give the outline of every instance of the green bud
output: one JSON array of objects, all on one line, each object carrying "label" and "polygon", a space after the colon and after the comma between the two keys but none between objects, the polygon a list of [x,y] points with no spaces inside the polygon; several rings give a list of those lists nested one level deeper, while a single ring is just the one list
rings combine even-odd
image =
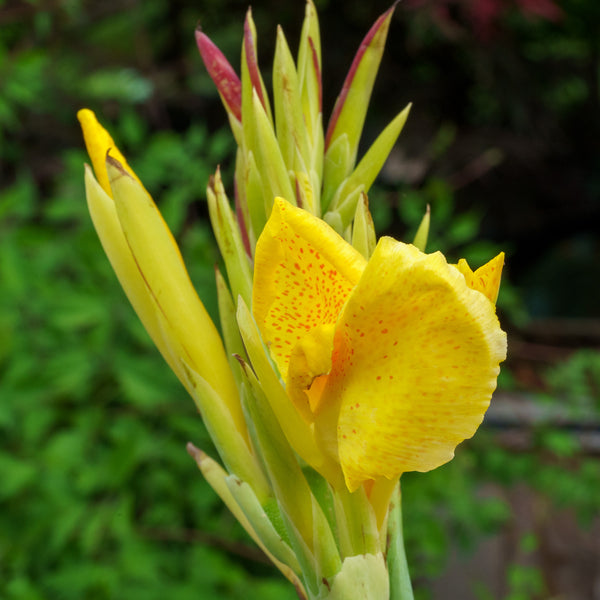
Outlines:
[{"label": "green bud", "polygon": [[368,199],[366,193],[361,193],[360,198],[357,204],[353,223],[352,236],[352,245],[368,260],[375,248],[376,242],[376,237],[373,220],[368,205]]},{"label": "green bud", "polygon": [[351,152],[348,136],[342,132],[327,149],[324,158],[322,207],[322,212],[326,213],[338,187],[347,175],[347,165],[349,164]]},{"label": "green bud", "polygon": [[344,561],[341,569],[330,585],[330,590],[322,596],[328,600],[389,600],[389,581],[384,558],[382,554],[365,554],[347,557]]},{"label": "green bud", "polygon": [[356,192],[358,187],[362,187],[362,191],[368,192],[372,184],[384,165],[407,119],[411,107],[410,103],[406,108],[397,115],[386,127],[371,146],[352,173],[339,187],[335,194],[330,206],[330,210],[338,210],[342,216],[343,224],[348,224],[354,215],[356,204],[359,197]]},{"label": "green bud", "polygon": [[427,207],[426,212],[419,226],[414,239],[413,245],[423,252],[425,252],[426,247],[428,239],[429,230],[430,226],[430,207],[428,204]]},{"label": "green bud", "polygon": [[249,302],[252,295],[252,271],[249,258],[246,252],[239,227],[224,190],[219,169],[217,169],[215,176],[210,179],[207,192],[210,219],[217,241],[219,248],[224,260],[233,295],[236,297],[240,296]]},{"label": "green bud", "polygon": [[235,356],[246,358],[246,354],[237,324],[235,308],[232,297],[226,282],[218,268],[215,271],[219,313],[222,336],[227,353],[231,368],[239,388],[241,380],[241,373],[239,363]]},{"label": "green bud", "polygon": [[322,175],[324,138],[322,120],[322,88],[321,65],[321,48],[319,27],[317,14],[312,0],[308,0],[306,4],[305,17],[301,33],[297,64],[297,68],[304,121],[304,126],[307,132],[310,157],[308,161],[309,168],[314,169],[320,182]]},{"label": "green bud", "polygon": [[210,385],[193,369],[182,360],[183,366],[191,395],[222,460],[229,472],[234,474],[250,484],[261,501],[265,501],[270,494],[270,487],[250,448],[249,443],[235,427],[231,415],[220,398]]},{"label": "green bud", "polygon": [[277,135],[278,144],[286,166],[288,170],[298,170],[300,166],[297,159],[297,152],[301,156],[303,166],[309,162],[307,131],[304,123],[298,79],[293,59],[281,28],[279,27],[277,33],[277,40],[274,60],[273,77],[273,88]]},{"label": "green bud", "polygon": [[270,215],[274,197],[281,196],[295,205],[295,195],[292,188],[289,175],[271,123],[267,116],[256,92],[254,92],[253,101],[254,121],[256,125],[256,146],[251,148],[255,155],[257,165],[265,186],[264,194],[265,206],[265,214]]}]

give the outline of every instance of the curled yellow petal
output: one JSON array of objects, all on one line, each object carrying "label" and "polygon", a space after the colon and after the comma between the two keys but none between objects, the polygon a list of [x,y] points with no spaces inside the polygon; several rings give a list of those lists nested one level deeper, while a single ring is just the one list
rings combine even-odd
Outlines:
[{"label": "curled yellow petal", "polygon": [[296,343],[316,326],[335,323],[350,292],[359,279],[366,262],[362,255],[346,242],[325,223],[304,210],[295,207],[278,197],[274,203],[272,214],[256,245],[253,299],[253,313],[262,335],[283,378],[287,378],[290,355]]},{"label": "curled yellow petal", "polygon": [[463,275],[468,286],[473,289],[483,293],[492,303],[496,302],[499,291],[500,284],[505,255],[503,251],[494,258],[474,272],[473,272],[465,259],[460,259],[456,266]]},{"label": "curled yellow petal", "polygon": [[313,414],[319,406],[322,390],[331,369],[331,358],[333,346],[334,330],[334,324],[317,325],[298,341],[292,350],[289,366],[287,382],[287,389],[290,396],[302,414]]},{"label": "curled yellow petal", "polygon": [[506,336],[500,328],[493,305],[479,293],[469,288],[456,269],[448,265],[441,254],[425,255],[415,248],[384,237],[379,243],[360,280],[352,293],[336,326],[331,370],[321,398],[321,413],[316,416],[317,433],[331,452],[333,423],[337,423],[337,450],[348,488],[352,491],[365,481],[382,477],[393,479],[403,472],[430,470],[450,460],[458,443],[472,436],[482,420],[496,383],[500,363],[506,356]]},{"label": "curled yellow petal", "polygon": [[125,158],[116,146],[112,137],[99,123],[93,111],[86,109],[80,109],[77,114],[82,129],[87,150],[90,157],[96,178],[105,192],[112,197],[110,185],[105,162],[107,157],[110,156],[118,161],[126,171],[142,185],[140,180],[129,166]]}]

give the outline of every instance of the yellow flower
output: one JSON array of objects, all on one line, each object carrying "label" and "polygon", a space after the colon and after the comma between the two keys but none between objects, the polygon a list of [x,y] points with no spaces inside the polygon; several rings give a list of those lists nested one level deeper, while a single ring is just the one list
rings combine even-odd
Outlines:
[{"label": "yellow flower", "polygon": [[474,274],[462,260],[458,267],[448,264],[441,253],[425,254],[416,248],[385,237],[380,240],[369,262],[323,221],[279,198],[256,246],[253,299],[253,313],[264,340],[286,384],[288,394],[304,419],[313,425],[314,434],[324,453],[339,463],[350,491],[371,480],[394,479],[405,471],[428,471],[452,459],[456,445],[473,435],[482,420],[494,390],[500,362],[506,357],[506,339],[494,311],[503,258],[502,254]]}]

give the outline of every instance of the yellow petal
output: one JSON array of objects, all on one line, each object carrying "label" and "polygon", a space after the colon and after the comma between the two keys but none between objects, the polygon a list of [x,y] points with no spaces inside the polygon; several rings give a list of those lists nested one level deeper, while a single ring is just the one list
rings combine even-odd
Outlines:
[{"label": "yellow petal", "polygon": [[382,477],[391,479],[406,471],[428,471],[450,460],[458,443],[472,436],[481,422],[496,384],[500,361],[506,357],[506,336],[500,328],[493,305],[479,293],[470,289],[456,269],[448,265],[440,253],[425,255],[415,248],[384,237],[379,243],[358,284],[348,300],[336,329],[331,371],[321,400],[322,412],[316,418],[317,433],[331,452],[332,427],[337,424],[337,449],[348,488],[352,491],[365,481]]},{"label": "yellow petal", "polygon": [[287,378],[289,362],[292,350],[298,341],[316,326],[335,323],[350,292],[359,279],[366,263],[364,258],[325,223],[308,212],[293,206],[281,198],[274,201],[273,211],[256,245],[253,298],[253,313],[262,335],[283,378]]},{"label": "yellow petal", "polygon": [[127,163],[125,158],[116,146],[110,134],[101,126],[93,112],[88,109],[80,109],[77,114],[82,129],[87,150],[90,157],[96,178],[105,192],[112,197],[110,185],[105,163],[107,156],[109,155],[119,161],[126,171],[142,185],[141,182]]},{"label": "yellow petal", "polygon": [[190,280],[181,255],[172,235],[152,199],[144,189],[115,159],[108,157],[106,164],[119,221],[136,265],[165,323],[164,329],[175,352],[199,374],[225,403],[238,430],[246,437],[247,432],[233,375],[226,357],[222,342],[217,330],[196,293]]},{"label": "yellow petal", "polygon": [[469,287],[482,293],[492,302],[496,302],[499,290],[505,254],[502,252],[493,259],[475,271],[473,272],[465,259],[460,259],[457,265],[458,270],[464,275],[466,283]]},{"label": "yellow petal", "polygon": [[325,477],[329,482],[336,481],[342,479],[338,463],[329,456],[324,455],[321,449],[317,444],[312,429],[307,423],[313,419],[307,415],[303,415],[305,419],[300,419],[297,411],[291,402],[273,367],[266,354],[253,318],[241,297],[238,302],[237,317],[241,335],[256,377],[248,376],[249,382],[253,386],[256,378],[275,415],[279,424],[292,448],[302,459]]}]

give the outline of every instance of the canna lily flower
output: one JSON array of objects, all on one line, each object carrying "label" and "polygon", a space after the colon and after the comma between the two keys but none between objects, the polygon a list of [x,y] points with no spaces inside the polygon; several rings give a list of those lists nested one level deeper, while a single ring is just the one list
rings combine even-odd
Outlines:
[{"label": "canna lily flower", "polygon": [[323,221],[279,198],[257,244],[254,275],[253,314],[299,414],[314,427],[314,435],[324,453],[340,464],[348,489],[352,492],[365,482],[382,478],[393,480],[406,471],[429,471],[450,460],[458,443],[472,436],[481,422],[495,387],[500,363],[506,357],[506,339],[494,311],[503,258],[502,254],[474,274],[462,260],[459,268],[448,264],[441,253],[425,254],[413,246],[383,237],[368,261]]},{"label": "canna lily flower", "polygon": [[207,187],[208,212],[226,272],[216,271],[221,336],[194,290],[178,248],[155,203],[95,115],[85,108],[78,113],[93,168],[85,167],[87,203],[99,238],[128,298],[162,355],[195,401],[218,452],[222,465],[192,445],[187,448],[209,483],[254,540],[296,588],[301,599],[413,599],[403,546],[398,478],[406,471],[429,471],[451,459],[457,445],[474,434],[487,410],[507,344],[495,312],[504,254],[473,272],[464,259],[451,266],[441,253],[424,254],[430,217],[427,211],[412,246],[384,237],[377,242],[366,196],[404,126],[410,105],[395,116],[358,161],[358,149],[369,101],[394,9],[383,12],[360,44],[325,131],[323,127],[320,35],[314,2],[307,0],[297,60],[293,59],[283,32],[278,30],[273,71],[273,108],[258,67],[256,30],[249,10],[244,26],[240,76],[206,34],[196,30],[197,46],[224,104],[237,145],[234,203],[229,202],[218,168]]}]

